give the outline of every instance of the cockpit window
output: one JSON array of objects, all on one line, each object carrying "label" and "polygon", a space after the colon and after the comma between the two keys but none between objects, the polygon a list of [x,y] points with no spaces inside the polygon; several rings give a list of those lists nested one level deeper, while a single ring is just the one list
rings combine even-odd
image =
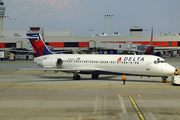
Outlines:
[{"label": "cockpit window", "polygon": [[166,61],[161,61],[161,63],[166,63]]}]

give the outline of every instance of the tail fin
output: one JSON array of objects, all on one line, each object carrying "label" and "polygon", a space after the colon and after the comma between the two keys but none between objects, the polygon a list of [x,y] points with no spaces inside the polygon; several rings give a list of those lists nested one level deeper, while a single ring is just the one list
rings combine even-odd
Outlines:
[{"label": "tail fin", "polygon": [[54,54],[48,49],[48,48],[42,40],[42,38],[40,34],[38,33],[28,33],[25,35],[27,35],[30,42],[35,52],[37,57],[44,55]]},{"label": "tail fin", "polygon": [[150,46],[151,45],[153,45],[153,28],[152,26],[151,38]]}]

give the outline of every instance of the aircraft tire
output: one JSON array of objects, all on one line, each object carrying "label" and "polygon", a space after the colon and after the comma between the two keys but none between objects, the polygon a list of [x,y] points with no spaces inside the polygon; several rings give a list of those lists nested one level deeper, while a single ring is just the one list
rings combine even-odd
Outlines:
[{"label": "aircraft tire", "polygon": [[92,79],[98,79],[99,77],[99,75],[97,74],[92,74]]},{"label": "aircraft tire", "polygon": [[73,80],[80,80],[81,79],[80,75],[75,75],[74,77],[73,75]]},{"label": "aircraft tire", "polygon": [[77,75],[77,80],[80,80],[81,79],[80,75]]},{"label": "aircraft tire", "polygon": [[76,76],[73,76],[73,80],[76,80]]}]

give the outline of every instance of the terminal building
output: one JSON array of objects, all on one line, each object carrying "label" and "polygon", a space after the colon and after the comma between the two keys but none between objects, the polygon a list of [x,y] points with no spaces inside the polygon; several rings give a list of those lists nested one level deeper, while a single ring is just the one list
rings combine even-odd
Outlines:
[{"label": "terminal building", "polygon": [[[111,36],[104,35],[98,36],[72,36],[73,31],[44,31],[44,40],[47,45],[51,46],[56,50],[84,50],[97,51],[97,49],[107,49],[128,50],[136,50],[138,49],[138,45],[146,45],[150,44],[151,36],[143,36],[143,28],[137,27],[132,27],[134,28],[130,28],[130,35],[128,36],[115,35]],[[28,32],[32,32],[33,30],[38,28],[39,29],[34,31],[37,32],[42,33],[42,29],[39,27],[31,27],[30,30],[24,30],[20,31],[16,30],[12,31],[7,31],[3,30],[3,20],[5,12],[5,8],[4,3],[2,0],[0,0],[0,36],[1,34],[0,41],[0,50],[10,49],[13,48],[26,48],[31,47],[28,40],[25,38],[21,38],[21,36],[26,36],[27,31]],[[153,36],[153,45],[158,47],[155,48],[157,49],[180,49],[180,34],[169,34],[167,35],[161,34],[157,36]],[[9,37],[18,37],[16,38],[7,38]]]},{"label": "terminal building", "polygon": [[[70,31],[45,31],[44,34],[44,40],[47,45],[54,47],[54,50],[77,50],[77,49],[81,50],[88,49],[95,50],[99,48],[103,49],[107,49],[128,50],[137,49],[137,44],[147,45],[150,44],[151,36],[142,36],[143,28],[130,28],[130,36],[71,36],[72,32]],[[0,39],[0,49],[19,48],[23,48],[23,43],[28,43],[29,41],[25,38],[19,38],[22,36],[26,36],[26,32],[32,32],[32,28],[41,28],[39,27],[31,27],[31,30],[27,31],[25,30],[23,31],[3,31],[2,29],[1,33],[2,37]],[[153,36],[153,42],[154,46],[157,46],[156,49],[179,49],[180,47],[180,36],[178,35],[161,35],[157,36]],[[43,32],[38,30],[34,32],[38,32],[41,33]],[[7,37],[18,37],[16,38],[5,38]]]}]

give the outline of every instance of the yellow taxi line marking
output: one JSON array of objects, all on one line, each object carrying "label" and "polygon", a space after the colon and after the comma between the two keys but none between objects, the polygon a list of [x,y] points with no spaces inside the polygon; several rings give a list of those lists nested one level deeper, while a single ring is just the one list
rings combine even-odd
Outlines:
[{"label": "yellow taxi line marking", "polygon": [[131,102],[133,105],[133,106],[135,109],[140,119],[141,120],[145,120],[145,119],[141,111],[140,110],[132,97],[133,96],[129,96],[129,98]]}]

